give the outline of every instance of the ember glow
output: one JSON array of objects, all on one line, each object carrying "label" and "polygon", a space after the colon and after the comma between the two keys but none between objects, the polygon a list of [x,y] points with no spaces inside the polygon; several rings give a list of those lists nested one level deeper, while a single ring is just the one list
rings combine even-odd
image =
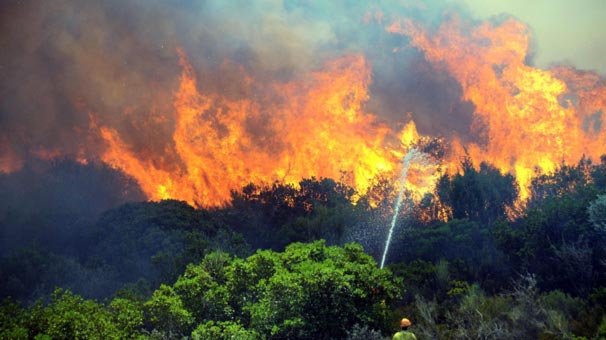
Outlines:
[{"label": "ember glow", "polygon": [[[517,177],[521,203],[528,199],[530,181],[537,172],[551,172],[562,163],[575,164],[583,155],[596,160],[606,152],[606,80],[598,72],[577,70],[569,64],[540,68],[532,66],[532,27],[512,17],[503,16],[482,21],[473,20],[456,6],[403,1],[403,5],[309,3],[305,6],[288,2],[252,2],[241,8],[214,1],[173,7],[153,0],[142,3],[90,3],[63,1],[41,7],[34,3],[7,5],[3,19],[8,34],[2,36],[3,55],[0,118],[5,125],[0,133],[0,171],[7,173],[19,170],[29,159],[72,159],[81,163],[100,161],[133,177],[150,200],[177,198],[201,207],[226,205],[231,193],[250,183],[270,184],[276,181],[296,185],[301,179],[326,177],[344,181],[363,194],[377,177],[391,178],[396,188],[402,160],[409,150],[427,140],[440,140],[447,152],[431,164],[411,169],[406,186],[419,197],[433,190],[440,169],[456,173],[461,158],[467,153],[477,166],[483,161]],[[236,21],[233,11],[248,11]]]}]

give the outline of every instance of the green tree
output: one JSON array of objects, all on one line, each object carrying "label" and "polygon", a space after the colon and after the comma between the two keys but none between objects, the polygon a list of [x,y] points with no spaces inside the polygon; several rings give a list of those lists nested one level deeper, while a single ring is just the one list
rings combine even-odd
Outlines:
[{"label": "green tree", "polygon": [[16,302],[9,298],[3,300],[0,306],[0,339],[5,339],[24,340],[29,338],[28,336],[30,333],[26,325],[26,320],[28,315],[24,309]]},{"label": "green tree", "polygon": [[185,308],[191,312],[193,317],[197,320],[227,320],[233,318],[234,314],[229,302],[230,293],[226,284],[225,274],[226,266],[232,259],[225,253],[216,252],[207,255],[199,265],[190,264],[187,268],[185,272],[177,281],[174,285],[175,292],[181,297]]},{"label": "green tree", "polygon": [[33,305],[29,310],[30,316],[26,322],[27,328],[31,331],[29,336],[42,337],[47,336],[52,339],[120,339],[129,338],[128,330],[124,331],[118,328],[118,325],[114,321],[114,315],[102,305],[92,300],[86,300],[81,297],[70,292],[58,288],[52,295],[49,305],[44,306],[39,302]]},{"label": "green tree", "polygon": [[114,298],[107,307],[112,315],[112,323],[116,325],[116,329],[119,330],[121,339],[135,339],[139,337],[141,329],[143,328],[143,323],[144,319],[143,314],[143,307],[141,302],[123,298]]},{"label": "green tree", "polygon": [[149,324],[149,327],[162,331],[171,336],[184,336],[190,334],[194,320],[191,311],[185,309],[182,299],[175,291],[173,287],[162,284],[159,289],[155,291],[150,299],[144,303],[145,318]]},{"label": "green tree", "polygon": [[192,340],[229,340],[233,339],[244,340],[258,340],[263,339],[260,334],[253,330],[247,330],[241,325],[235,322],[225,321],[227,322],[218,322],[210,321],[199,325],[192,333]]},{"label": "green tree", "polygon": [[[186,310],[200,326],[196,334],[208,334],[203,332],[220,332],[225,328],[219,323],[237,320],[247,332],[256,332],[261,336],[270,339],[328,339],[345,337],[350,326],[357,323],[385,330],[389,327],[389,312],[388,303],[398,295],[398,285],[389,271],[378,269],[376,262],[357,245],[351,244],[344,247],[326,247],[324,240],[308,244],[296,243],[288,246],[284,252],[260,251],[246,259],[233,259],[217,253],[208,256],[198,265],[191,265],[175,284],[172,292],[165,285],[161,289],[164,293],[155,292],[152,300],[158,300],[158,296],[169,296],[171,303],[161,302],[156,311]],[[170,315],[157,314],[153,320],[173,320],[175,312]],[[170,324],[156,324],[157,329],[166,329]],[[177,319],[183,318],[184,313],[177,313]]]}]

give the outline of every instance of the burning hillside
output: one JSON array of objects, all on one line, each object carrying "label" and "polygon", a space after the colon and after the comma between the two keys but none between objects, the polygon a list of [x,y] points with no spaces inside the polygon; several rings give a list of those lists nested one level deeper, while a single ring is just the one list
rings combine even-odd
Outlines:
[{"label": "burning hillside", "polygon": [[[432,190],[440,167],[452,172],[466,153],[476,164],[486,162],[517,177],[522,200],[528,199],[528,184],[537,171],[550,172],[563,162],[574,163],[584,155],[596,159],[606,151],[606,81],[599,74],[563,66],[542,69],[532,66],[529,48],[532,37],[530,27],[512,17],[474,22],[448,8],[442,12],[438,26],[419,13],[422,7],[382,8],[372,5],[351,8],[341,23],[310,15],[321,10],[268,4],[250,7],[250,16],[236,22],[226,14],[231,9],[215,4],[168,9],[154,2],[141,13],[142,4],[131,3],[115,16],[116,5],[75,4],[65,1],[35,9],[33,5],[7,7],[5,14],[18,19],[5,20],[3,44],[17,48],[2,60],[12,60],[18,52],[26,56],[21,63],[13,62],[2,84],[4,130],[0,134],[0,170],[6,173],[17,171],[29,158],[71,158],[80,162],[100,161],[133,177],[150,200],[176,198],[198,206],[221,206],[229,200],[231,192],[251,183],[298,183],[302,178],[325,177],[340,179],[363,193],[377,176],[397,179],[403,156],[416,144],[439,138],[447,152],[432,164],[412,170],[407,187],[420,195]],[[31,18],[31,32],[42,33],[47,22],[59,23],[33,42],[18,46],[20,22]],[[192,18],[187,11],[203,14],[205,25]],[[149,22],[161,19],[163,24],[152,28]],[[432,83],[431,89],[414,85]]]}]

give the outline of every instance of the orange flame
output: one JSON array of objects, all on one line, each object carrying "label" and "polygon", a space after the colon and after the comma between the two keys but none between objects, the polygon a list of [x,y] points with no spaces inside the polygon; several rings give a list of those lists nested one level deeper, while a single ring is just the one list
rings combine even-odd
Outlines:
[{"label": "orange flame", "polygon": [[[370,67],[362,55],[346,56],[327,64],[323,70],[310,75],[302,81],[270,84],[269,89],[244,74],[241,81],[252,92],[259,87],[258,98],[252,96],[239,100],[233,100],[217,94],[205,93],[199,89],[194,70],[181,52],[182,71],[180,86],[174,97],[175,123],[173,142],[168,151],[176,154],[180,164],[167,168],[135,153],[123,142],[117,131],[106,127],[100,127],[100,135],[108,146],[101,158],[107,163],[136,178],[150,199],[178,198],[199,206],[212,206],[223,205],[229,200],[231,191],[240,189],[248,183],[270,183],[276,180],[295,185],[303,178],[317,177],[340,178],[363,193],[371,184],[372,179],[381,174],[391,176],[397,175],[401,160],[418,136],[414,123],[410,122],[399,134],[377,120],[375,116],[363,112],[362,105],[368,98],[368,85],[370,81]],[[432,190],[433,184],[425,180],[420,182],[411,181],[407,186],[420,194]],[[268,89],[273,94],[272,101],[264,97]]]},{"label": "orange flame", "polygon": [[437,31],[430,33],[411,20],[398,21],[386,28],[388,32],[410,36],[412,45],[424,53],[426,59],[440,69],[444,69],[460,83],[463,92],[462,99],[472,102],[476,107],[473,128],[483,133],[485,144],[472,144],[464,146],[455,141],[453,148],[453,160],[460,156],[466,148],[474,162],[486,161],[506,172],[514,173],[520,185],[520,198],[525,201],[529,195],[529,185],[536,168],[546,172],[552,172],[560,162],[575,163],[584,155],[596,158],[605,151],[606,131],[602,125],[606,111],[606,87],[603,79],[590,73],[581,73],[569,68],[562,67],[551,70],[541,70],[524,64],[528,54],[529,36],[527,27],[513,18],[496,25],[489,22],[474,26],[453,15]]},{"label": "orange flame", "polygon": [[[327,63],[321,69],[288,82],[256,79],[239,66],[227,61],[221,66],[230,74],[236,71],[239,94],[215,92],[207,79],[199,79],[183,52],[179,52],[182,71],[178,89],[174,92],[172,110],[141,125],[144,129],[151,125],[162,128],[162,135],[169,131],[172,137],[166,142],[162,137],[144,152],[117,129],[101,124],[91,115],[90,131],[96,132],[86,139],[75,157],[83,164],[96,158],[98,139],[103,142],[101,160],[135,178],[150,200],[173,198],[183,200],[199,207],[225,205],[233,192],[250,183],[271,183],[275,181],[296,185],[302,178],[321,177],[339,179],[363,193],[380,177],[392,178],[396,187],[402,158],[415,143],[425,137],[419,135],[414,122],[410,121],[398,132],[364,110],[371,80],[371,67],[363,55],[347,55]],[[398,21],[386,28],[388,32],[409,36],[413,46],[420,50],[434,67],[451,75],[462,87],[462,99],[475,105],[472,128],[481,142],[464,144],[457,137],[450,141],[451,147],[445,163],[452,172],[456,168],[462,155],[467,152],[476,164],[484,161],[515,175],[520,185],[522,202],[529,197],[529,184],[536,171],[551,172],[562,162],[575,163],[584,155],[595,159],[606,151],[606,80],[595,74],[561,66],[544,71],[527,65],[529,33],[525,25],[513,19],[495,24],[488,22],[476,25],[452,15],[434,32],[410,20]],[[412,166],[406,187],[419,196],[434,189],[437,164]],[[24,162],[9,147],[9,140],[0,138],[0,172],[16,171]],[[62,150],[39,148],[29,152],[44,159],[62,156]],[[375,21],[386,20],[380,14]]]}]

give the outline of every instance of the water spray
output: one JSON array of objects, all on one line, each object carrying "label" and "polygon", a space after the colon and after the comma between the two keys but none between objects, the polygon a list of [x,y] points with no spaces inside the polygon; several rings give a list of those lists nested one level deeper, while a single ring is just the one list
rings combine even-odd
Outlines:
[{"label": "water spray", "polygon": [[385,246],[380,265],[381,270],[384,266],[385,262],[392,236],[397,220],[402,203],[405,188],[405,184],[409,168],[412,161],[417,160],[422,161],[426,160],[426,155],[415,148],[412,148],[403,159],[402,164],[402,171],[401,175],[400,188],[397,200],[395,205],[395,209]]}]

